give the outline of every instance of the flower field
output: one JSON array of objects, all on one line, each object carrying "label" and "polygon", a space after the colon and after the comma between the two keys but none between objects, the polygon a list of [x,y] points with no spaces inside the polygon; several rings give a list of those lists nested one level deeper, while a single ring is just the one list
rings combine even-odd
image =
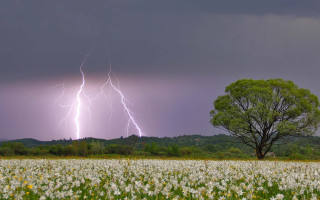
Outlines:
[{"label": "flower field", "polygon": [[110,160],[74,159],[42,160],[25,159],[21,160],[0,160],[0,199],[320,199],[320,163],[302,162],[245,161],[202,161],[180,160]]}]

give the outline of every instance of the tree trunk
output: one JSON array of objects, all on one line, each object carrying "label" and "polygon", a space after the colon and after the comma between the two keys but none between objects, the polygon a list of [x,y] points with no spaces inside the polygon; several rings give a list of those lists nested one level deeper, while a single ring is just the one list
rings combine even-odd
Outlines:
[{"label": "tree trunk", "polygon": [[262,149],[256,148],[256,155],[259,160],[262,160],[263,159],[265,155],[262,151]]}]

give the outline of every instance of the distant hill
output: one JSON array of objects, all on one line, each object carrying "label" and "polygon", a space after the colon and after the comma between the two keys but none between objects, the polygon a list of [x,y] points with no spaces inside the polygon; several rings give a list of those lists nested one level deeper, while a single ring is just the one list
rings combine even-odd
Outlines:
[{"label": "distant hill", "polygon": [[[224,135],[205,136],[197,135],[187,135],[175,137],[165,137],[161,138],[155,137],[138,137],[133,135],[126,138],[121,137],[121,138],[106,140],[107,139],[89,138],[84,138],[79,141],[85,141],[89,143],[92,142],[100,142],[106,145],[114,144],[125,145],[131,143],[135,141],[138,148],[143,145],[147,143],[155,143],[159,146],[167,146],[171,144],[176,144],[179,146],[191,146],[200,147],[209,144],[217,144],[234,142],[235,138],[230,136]],[[23,144],[27,147],[35,147],[43,145],[55,145],[59,144],[63,145],[67,145],[71,144],[74,140],[66,140],[66,139],[47,141],[42,141],[31,138],[26,138],[22,139],[11,140],[1,141],[0,139],[0,144],[4,142],[18,142]]]},{"label": "distant hill", "polygon": [[29,147],[36,147],[41,145],[45,145],[49,142],[45,141],[41,141],[31,138],[25,138],[23,139],[10,140],[4,141],[0,141],[0,144],[4,142],[15,142],[24,144],[24,146]]},{"label": "distant hill", "polygon": [[[188,135],[188,136],[168,137],[159,138],[157,137],[143,137],[139,138],[136,136],[130,136],[126,138],[121,137],[121,138],[106,140],[108,139],[90,138],[92,137],[87,138],[83,138],[78,141],[95,142],[101,142],[106,145],[113,144],[125,144],[127,143],[134,138],[138,139],[138,144],[149,143],[155,142],[159,145],[163,146],[167,146],[172,143],[178,144],[180,146],[198,145],[203,143],[210,138],[214,138],[220,140],[225,137],[230,137],[228,136],[221,135],[217,136],[212,136]],[[74,140],[69,139],[69,140],[64,139],[47,141],[42,141],[31,138],[22,138],[24,139],[20,139],[10,140],[0,139],[0,144],[4,142],[18,142],[23,144],[27,147],[36,147],[42,145],[57,145],[55,144],[67,145],[71,144]]]},{"label": "distant hill", "polygon": [[[35,139],[29,138],[5,141],[0,141],[0,145],[10,142],[13,143],[22,143],[24,146],[29,148],[29,153],[36,152],[42,155],[50,152],[56,155],[59,150],[73,152],[72,149],[79,144],[72,144],[76,141],[85,142],[88,144],[80,143],[86,146],[86,148],[99,146],[103,145],[104,151],[113,154],[116,152],[127,155],[128,147],[134,147],[135,151],[143,155],[147,152],[151,154],[151,148],[156,149],[155,155],[168,155],[169,149],[176,145],[177,148],[181,147],[181,152],[194,152],[193,156],[201,156],[204,158],[216,158],[220,157],[235,158],[247,158],[254,157],[255,153],[254,149],[253,149],[238,141],[234,137],[226,135],[202,136],[200,135],[187,135],[175,137],[165,137],[161,138],[155,137],[140,137],[134,135],[124,138],[110,139],[110,140],[94,138],[85,138],[78,140],[65,140],[67,139],[47,141],[40,141]],[[290,136],[279,142],[275,143],[271,149],[271,152],[278,157],[294,159],[320,159],[320,137],[316,136],[300,137],[294,137]],[[4,148],[2,148],[2,155],[9,150]],[[64,147],[58,146],[55,145],[62,145]],[[17,149],[13,149],[13,151],[17,151]]]},{"label": "distant hill", "polygon": [[[243,144],[238,142],[235,137],[230,136],[221,134],[221,135],[208,136],[194,135],[187,135],[175,137],[165,137],[161,138],[155,137],[140,137],[132,135],[126,138],[121,137],[121,138],[106,140],[107,139],[89,138],[84,138],[79,141],[85,141],[89,143],[94,142],[99,142],[105,145],[112,145],[110,144],[123,145],[136,143],[136,149],[142,149],[145,144],[150,144],[154,143],[159,146],[168,146],[171,144],[175,144],[181,147],[185,147],[192,146],[202,148],[208,145],[214,145],[220,149],[227,149],[231,147],[236,147],[240,149],[245,152],[251,152],[252,150],[247,146]],[[5,142],[19,142],[23,144],[27,147],[35,147],[43,145],[55,145],[59,144],[64,145],[70,145],[74,140],[69,139],[69,140],[64,139],[60,140],[44,141],[40,141],[35,139],[29,138],[24,138],[26,139],[21,139],[0,141],[0,145]],[[286,143],[301,145],[309,145],[314,148],[320,149],[320,137],[316,136],[310,136],[306,137],[286,137]]]}]

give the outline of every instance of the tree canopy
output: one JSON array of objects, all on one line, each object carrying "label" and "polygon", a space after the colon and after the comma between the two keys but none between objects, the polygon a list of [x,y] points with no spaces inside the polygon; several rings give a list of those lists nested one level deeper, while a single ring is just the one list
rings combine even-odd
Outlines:
[{"label": "tree canopy", "polygon": [[313,94],[307,89],[298,88],[292,81],[285,81],[281,79],[257,80],[247,79],[243,79],[235,82],[226,87],[225,95],[218,97],[214,102],[214,110],[210,111],[212,125],[226,131],[237,138],[242,142],[255,149],[256,154],[259,159],[263,159],[274,143],[285,136],[292,135],[312,135],[317,130],[320,120],[319,102],[317,96]]}]

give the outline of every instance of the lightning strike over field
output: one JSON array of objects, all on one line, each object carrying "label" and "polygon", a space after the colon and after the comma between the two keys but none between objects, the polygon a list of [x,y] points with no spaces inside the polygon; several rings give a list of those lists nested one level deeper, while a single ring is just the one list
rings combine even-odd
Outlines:
[{"label": "lightning strike over field", "polygon": [[[111,94],[107,95],[105,92],[105,88],[110,85],[110,89],[115,91],[120,97],[120,101],[124,109],[124,111],[127,116],[128,120],[127,124],[126,129],[127,136],[129,136],[129,129],[131,122],[137,131],[140,138],[143,134],[142,130],[139,126],[134,117],[134,113],[130,109],[128,106],[129,101],[125,97],[123,93],[120,88],[115,86],[112,80],[111,71],[112,73],[111,64],[110,69],[108,73],[107,80],[101,85],[98,93],[92,98],[86,93],[85,86],[86,82],[85,75],[83,71],[83,67],[87,59],[93,50],[91,49],[87,54],[84,59],[80,66],[80,70],[82,81],[77,91],[75,99],[71,105],[59,105],[62,107],[69,109],[66,115],[62,119],[58,125],[57,130],[63,123],[63,122],[70,118],[74,109],[75,111],[75,115],[74,120],[76,131],[76,135],[77,139],[80,139],[81,128],[80,119],[81,113],[81,109],[83,105],[83,102],[81,98],[83,95],[87,99],[87,103],[86,107],[88,114],[89,112],[88,119],[91,124],[91,113],[92,115],[91,108],[93,103],[102,95],[109,104],[110,102],[110,113],[109,124],[112,116],[112,111]],[[62,94],[64,94],[65,87],[64,83],[62,84],[63,90]],[[60,96],[56,101],[62,98]],[[90,129],[90,124],[89,127]]]},{"label": "lightning strike over field", "polygon": [[111,86],[120,96],[121,98],[121,102],[123,106],[125,111],[129,118],[128,120],[127,129],[127,137],[128,135],[128,131],[130,123],[131,121],[137,130],[139,134],[139,136],[140,138],[143,134],[140,127],[138,125],[135,120],[131,111],[128,107],[126,103],[126,99],[120,89],[114,86],[114,83],[113,85],[111,77],[110,75],[111,71],[111,67],[110,65],[110,70],[108,74],[108,79]]},{"label": "lightning strike over field", "polygon": [[82,93],[85,83],[85,79],[84,74],[82,70],[83,65],[87,58],[90,52],[86,55],[86,56],[80,67],[81,77],[82,75],[82,84],[81,84],[79,89],[77,93],[76,101],[77,101],[76,113],[75,120],[74,118],[76,125],[76,131],[77,139],[81,138],[80,137],[80,124],[79,120],[80,114],[81,103],[80,94]]},{"label": "lightning strike over field", "polygon": [[[110,64],[110,69],[108,73],[108,77],[105,83],[101,85],[100,91],[99,92],[94,98],[89,100],[89,104],[88,108],[90,115],[91,113],[90,108],[93,101],[97,99],[98,97],[102,95],[105,99],[111,103],[111,98],[108,99],[107,94],[105,94],[105,90],[103,89],[109,85],[111,89],[112,89],[117,93],[118,93],[120,97],[120,101],[123,106],[125,112],[128,117],[128,122],[126,128],[126,132],[128,137],[129,135],[129,129],[130,123],[132,123],[137,131],[140,138],[143,134],[143,133],[141,129],[134,118],[133,113],[129,108],[127,104],[128,102],[130,103],[125,97],[122,91],[117,87],[113,84],[111,75],[112,69]],[[111,115],[109,119],[111,118],[112,114],[112,106],[110,106],[110,115]]]},{"label": "lightning strike over field", "polygon": [[[69,110],[65,116],[60,122],[58,125],[57,129],[60,127],[63,122],[69,118],[76,103],[76,114],[74,120],[76,127],[76,133],[77,139],[80,139],[80,122],[79,122],[81,106],[81,100],[80,95],[83,93],[85,85],[85,77],[84,73],[82,69],[87,59],[91,53],[93,49],[93,46],[88,53],[86,55],[80,66],[80,70],[79,68],[81,74],[82,82],[77,93],[76,98],[71,105],[62,107],[69,107]],[[64,93],[64,83],[63,85],[63,95]],[[61,97],[62,96],[58,97],[61,98]]]}]

